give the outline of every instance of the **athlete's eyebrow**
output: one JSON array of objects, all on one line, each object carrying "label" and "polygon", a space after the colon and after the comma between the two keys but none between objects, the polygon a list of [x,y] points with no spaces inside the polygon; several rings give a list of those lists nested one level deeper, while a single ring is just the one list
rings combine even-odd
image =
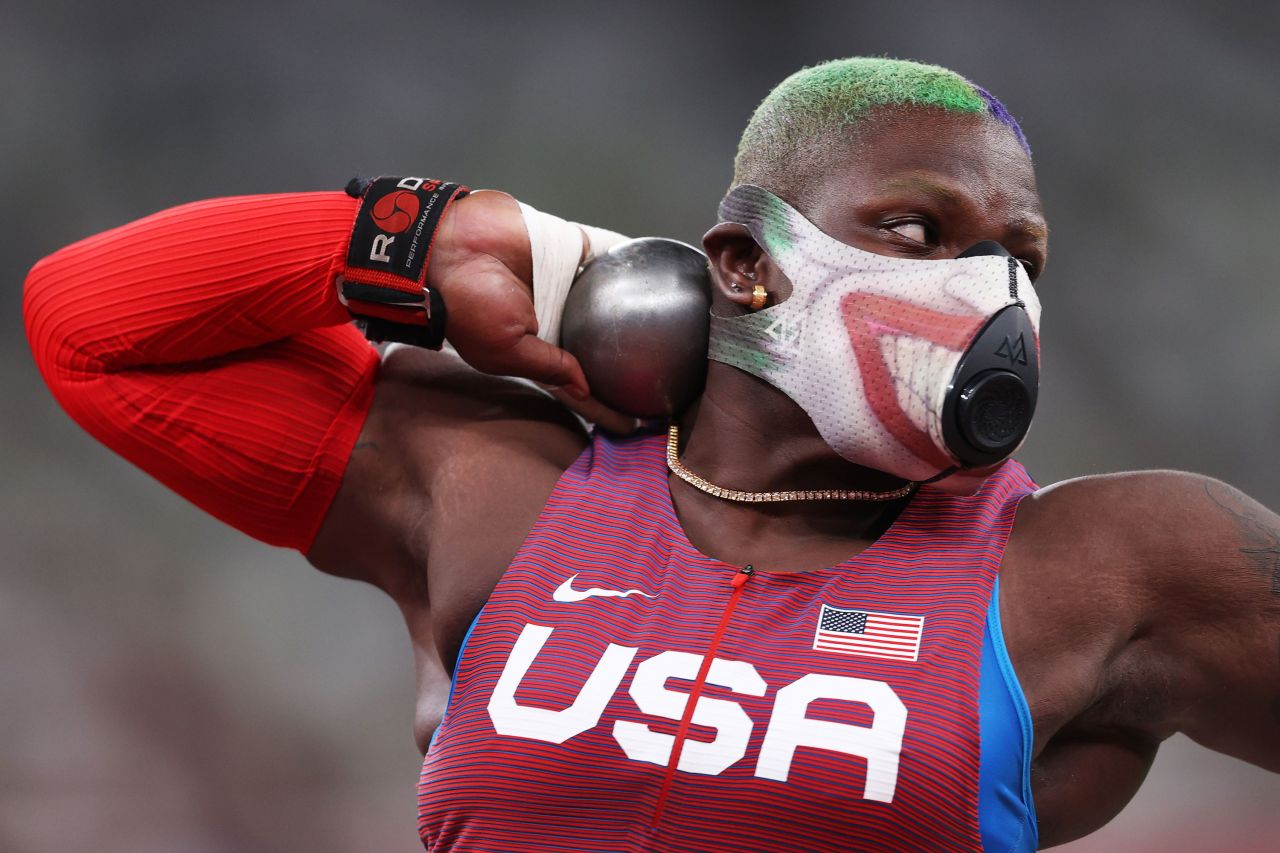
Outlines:
[{"label": "athlete's eyebrow", "polygon": [[954,207],[971,206],[974,201],[961,191],[938,181],[922,175],[908,175],[898,177],[885,184],[884,189],[888,191],[899,192],[917,192],[927,195],[945,205]]}]

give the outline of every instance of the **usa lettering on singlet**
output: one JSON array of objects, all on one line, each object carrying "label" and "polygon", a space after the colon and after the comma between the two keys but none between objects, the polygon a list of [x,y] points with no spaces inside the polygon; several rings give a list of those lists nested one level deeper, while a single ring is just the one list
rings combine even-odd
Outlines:
[{"label": "usa lettering on singlet", "polygon": [[[759,572],[752,575],[699,553],[683,533],[669,499],[662,435],[619,439],[598,435],[560,481],[526,541],[471,628],[457,666],[447,712],[424,761],[419,794],[420,831],[427,849],[488,851],[797,850],[979,850],[998,837],[1002,849],[1035,849],[1034,822],[1025,783],[1011,779],[1003,797],[979,795],[985,739],[1020,753],[1030,737],[1026,714],[992,714],[1008,732],[995,737],[985,719],[984,632],[998,567],[1018,499],[1035,488],[1018,463],[1006,463],[976,496],[957,498],[923,487],[887,532],[861,555],[830,568],[804,573]],[[1015,777],[1026,764],[1021,754],[1001,764]],[[682,731],[691,692],[698,695]]]}]

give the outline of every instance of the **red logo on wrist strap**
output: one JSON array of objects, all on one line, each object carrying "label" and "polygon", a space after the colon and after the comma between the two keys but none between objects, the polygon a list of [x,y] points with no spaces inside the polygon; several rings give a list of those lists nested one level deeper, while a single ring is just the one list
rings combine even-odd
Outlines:
[{"label": "red logo on wrist strap", "polygon": [[373,205],[371,216],[379,228],[385,232],[394,234],[406,231],[419,214],[420,206],[417,196],[412,192],[401,190],[382,197]]}]

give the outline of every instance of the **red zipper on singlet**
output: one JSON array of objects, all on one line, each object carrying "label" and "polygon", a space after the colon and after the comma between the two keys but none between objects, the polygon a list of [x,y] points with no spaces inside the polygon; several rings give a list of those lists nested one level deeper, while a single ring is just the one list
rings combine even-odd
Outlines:
[{"label": "red zipper on singlet", "polygon": [[680,758],[694,711],[702,692],[712,661],[747,582],[754,573],[754,566],[746,565],[731,577],[731,593],[707,651],[704,656],[679,723],[655,808],[652,825],[656,826],[663,812]]}]

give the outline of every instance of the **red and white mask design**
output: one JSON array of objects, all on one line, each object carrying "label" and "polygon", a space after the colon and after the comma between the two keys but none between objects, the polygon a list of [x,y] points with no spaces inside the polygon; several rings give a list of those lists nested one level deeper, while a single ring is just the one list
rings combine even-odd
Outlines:
[{"label": "red and white mask design", "polygon": [[810,416],[824,440],[844,459],[919,483],[955,470],[938,484],[956,493],[972,493],[994,466],[971,470],[949,449],[942,419],[949,395],[956,395],[957,366],[991,319],[1013,304],[1024,308],[1035,340],[1012,342],[1029,348],[1030,359],[1038,354],[1040,302],[1023,268],[1005,257],[981,256],[944,260],[905,259],[866,252],[830,237],[781,199],[759,187],[741,184],[729,193],[719,207],[721,221],[743,224],[789,279],[794,289],[786,300],[759,311],[734,317],[711,316],[709,357],[754,374],[784,392]]}]

